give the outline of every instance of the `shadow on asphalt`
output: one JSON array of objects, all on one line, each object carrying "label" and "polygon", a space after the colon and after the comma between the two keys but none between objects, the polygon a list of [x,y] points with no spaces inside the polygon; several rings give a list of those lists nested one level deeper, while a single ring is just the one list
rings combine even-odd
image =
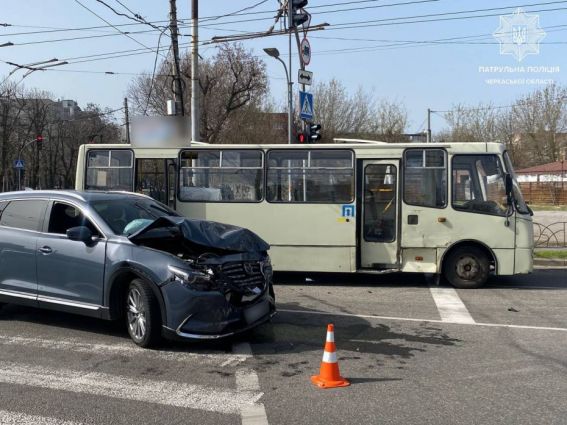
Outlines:
[{"label": "shadow on asphalt", "polygon": [[389,273],[383,274],[361,273],[316,273],[294,272],[274,272],[274,281],[276,285],[295,285],[318,286],[366,286],[373,285],[387,287],[422,287],[427,285],[428,280],[428,276],[421,273]]},{"label": "shadow on asphalt", "polygon": [[355,378],[349,377],[348,379],[351,384],[360,384],[364,383],[381,382],[399,381],[403,380],[400,378]]},{"label": "shadow on asphalt", "polygon": [[[436,286],[435,274],[407,273],[374,274],[356,273],[311,273],[289,272],[275,272],[274,277],[275,284],[280,286],[291,285],[320,286],[346,286],[361,287],[370,286],[400,288],[410,288]],[[471,289],[471,291],[483,291],[495,289],[527,289],[532,290],[536,289],[549,290],[567,290],[567,269],[538,269],[531,274],[508,276],[490,276],[488,282],[483,288]],[[444,287],[452,287],[442,277],[440,285]]]},{"label": "shadow on asphalt", "polygon": [[[429,323],[416,323],[410,329],[390,326],[376,322],[371,323],[363,318],[348,316],[320,315],[298,312],[281,311],[273,319],[271,324],[266,324],[238,338],[252,344],[254,355],[248,362],[258,373],[267,373],[270,377],[279,376],[283,385],[288,385],[296,377],[307,377],[317,373],[323,352],[325,341],[327,323],[335,324],[335,338],[339,363],[348,365],[345,376],[353,385],[402,380],[398,378],[384,377],[383,370],[384,366],[406,369],[419,359],[415,357],[431,350],[461,345],[462,340],[450,337],[444,330]],[[294,303],[278,303],[281,310],[293,310],[314,311]]]},{"label": "shadow on asphalt", "polygon": [[[411,359],[417,352],[425,352],[430,346],[450,346],[460,343],[459,339],[449,337],[442,329],[430,324],[421,324],[411,332],[396,331],[384,324],[373,324],[362,318],[327,315],[323,316],[297,312],[279,312],[271,321],[245,333],[219,341],[173,341],[163,340],[157,350],[202,353],[231,353],[233,343],[247,342],[253,345],[255,355],[260,355],[262,359],[257,366],[261,370],[278,364],[280,360],[270,359],[271,355],[301,353],[323,350],[327,323],[334,323],[336,328],[336,339],[339,350],[339,360],[360,360],[359,354],[376,354],[386,358]],[[122,322],[112,322],[65,313],[24,306],[5,305],[0,312],[0,321],[14,321],[40,325],[52,328],[43,332],[43,339],[81,338],[82,336],[60,331],[70,330],[119,338],[124,343],[129,343],[130,339]],[[293,376],[300,373],[305,362],[291,362],[281,376]],[[285,310],[293,310],[314,311],[294,303],[279,303],[278,308]],[[36,337],[37,331],[29,336],[22,332],[21,337]],[[105,340],[98,343],[110,343]]]},{"label": "shadow on asphalt", "polygon": [[[327,323],[335,324],[335,339],[339,352],[338,360],[357,360],[361,357],[357,354],[378,354],[384,357],[403,359],[410,359],[418,352],[425,352],[430,346],[454,346],[462,341],[451,337],[442,329],[430,323],[418,323],[411,332],[396,330],[386,324],[369,322],[363,318],[350,316],[339,316],[331,314],[319,315],[308,313],[316,311],[300,306],[296,303],[279,303],[278,308],[285,311],[281,311],[274,318],[271,324],[267,324],[253,330],[249,334],[240,337],[254,344],[254,353],[261,355],[297,353],[316,350],[322,351],[325,341]],[[297,310],[292,312],[288,310]]]},{"label": "shadow on asphalt", "polygon": [[[56,338],[74,338],[81,339],[80,335],[72,335],[68,333],[62,335],[56,330],[69,330],[90,333],[115,338],[119,338],[121,343],[132,343],[132,349],[136,347],[128,335],[124,321],[110,321],[67,313],[19,305],[7,304],[0,309],[0,321],[15,321],[41,325],[54,329],[46,330],[43,334],[43,339]],[[163,339],[157,349],[166,349],[170,351],[211,353],[212,352],[232,352],[232,340],[212,341],[171,341]],[[37,337],[37,331],[30,335],[21,334],[20,337]],[[50,330],[55,331],[52,337],[50,334]],[[97,341],[89,341],[95,343]]]},{"label": "shadow on asphalt", "polygon": [[484,291],[494,289],[532,290],[567,290],[567,271],[560,269],[547,269],[545,270],[535,270],[532,274],[526,275],[504,276],[491,276],[488,281],[485,287],[478,289],[472,291]]}]

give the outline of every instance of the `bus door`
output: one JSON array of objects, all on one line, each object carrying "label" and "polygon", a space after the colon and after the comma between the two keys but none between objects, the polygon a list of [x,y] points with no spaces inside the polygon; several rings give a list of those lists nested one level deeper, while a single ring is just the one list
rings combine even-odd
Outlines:
[{"label": "bus door", "polygon": [[399,263],[399,245],[398,228],[399,206],[398,196],[399,160],[363,160],[358,162],[362,170],[362,181],[359,187],[358,199],[361,220],[359,226],[359,260],[361,269],[381,269],[396,268]]},{"label": "bus door", "polygon": [[136,164],[135,192],[147,195],[175,209],[175,174],[176,176],[175,161],[172,159],[137,158]]}]

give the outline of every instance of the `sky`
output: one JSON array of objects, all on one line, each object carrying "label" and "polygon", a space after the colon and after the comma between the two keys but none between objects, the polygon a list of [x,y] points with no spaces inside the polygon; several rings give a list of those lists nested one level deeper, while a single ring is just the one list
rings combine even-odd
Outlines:
[{"label": "sky", "polygon": [[[361,87],[377,98],[403,102],[409,111],[409,132],[420,132],[425,129],[427,110],[446,111],[458,104],[477,105],[482,102],[502,107],[550,82],[567,84],[567,1],[533,0],[310,0],[306,9],[312,14],[311,25],[329,23],[325,30],[307,33],[313,57],[307,69],[313,72],[315,82],[324,82],[336,77],[351,93]],[[130,83],[136,74],[152,72],[159,32],[146,25],[132,25],[118,28],[129,31],[130,39],[111,26],[132,23],[95,0],[25,0],[19,2],[0,0],[0,45],[10,42],[15,45],[0,48],[0,78],[4,79],[14,68],[4,62],[27,64],[56,58],[70,63],[49,71],[32,73],[21,82],[26,86],[49,91],[57,98],[75,100],[83,107],[90,102],[114,109],[120,108]],[[199,4],[200,25],[199,34],[202,43],[215,36],[232,35],[248,31],[264,31],[271,26],[278,0],[201,0]],[[244,46],[266,61],[272,95],[276,104],[285,104],[286,86],[284,70],[280,63],[264,54],[263,47],[277,47],[287,63],[288,40],[285,35],[243,41]],[[170,0],[104,0],[117,11],[129,14],[127,8],[149,21],[163,25],[168,18]],[[503,37],[509,36],[514,25],[519,28],[527,26],[527,32],[518,31],[518,45],[509,42],[501,46],[494,35],[500,29]],[[102,60],[81,57],[105,53],[133,50],[141,54]],[[178,19],[187,20],[190,16],[190,0],[178,1]],[[186,25],[181,25],[181,50],[189,49],[191,28]],[[446,126],[441,112],[432,116],[433,132]],[[215,45],[203,44],[199,47],[202,57],[215,55]],[[298,57],[295,42],[292,51],[293,81],[297,79]],[[512,16],[520,6],[528,16],[522,23]],[[26,71],[19,70],[9,77],[19,82]],[[246,9],[236,15],[215,18]],[[168,46],[169,40],[162,37],[162,45]]]}]

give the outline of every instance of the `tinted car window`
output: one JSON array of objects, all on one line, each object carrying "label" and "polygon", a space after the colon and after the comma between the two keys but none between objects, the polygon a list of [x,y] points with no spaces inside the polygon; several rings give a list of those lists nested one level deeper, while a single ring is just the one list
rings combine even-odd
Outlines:
[{"label": "tinted car window", "polygon": [[176,212],[162,204],[149,199],[121,198],[123,199],[111,199],[94,201],[90,204],[112,230],[116,234],[124,234],[128,235],[134,233],[156,219],[163,216],[179,216]]},{"label": "tinted car window", "polygon": [[2,215],[2,213],[3,211],[8,204],[8,202],[6,201],[1,201],[0,204],[0,219]]},{"label": "tinted car window", "polygon": [[94,235],[99,235],[99,233],[95,226],[84,216],[80,209],[72,205],[60,202],[55,202],[52,207],[49,222],[48,233],[62,234],[66,234],[68,229],[79,226],[84,226],[89,228]]},{"label": "tinted car window", "polygon": [[39,231],[41,227],[47,202],[43,200],[20,200],[20,201],[11,201],[5,208],[0,219],[0,225],[16,228]]}]

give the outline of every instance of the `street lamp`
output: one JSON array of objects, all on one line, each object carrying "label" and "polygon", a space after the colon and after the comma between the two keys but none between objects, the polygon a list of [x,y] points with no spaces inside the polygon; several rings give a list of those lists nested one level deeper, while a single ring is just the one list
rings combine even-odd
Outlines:
[{"label": "street lamp", "polygon": [[277,48],[264,48],[265,53],[272,57],[281,62],[284,68],[286,76],[288,87],[288,144],[292,144],[292,122],[293,106],[292,89],[293,83],[291,80],[291,76],[288,72],[288,69],[284,61],[280,58],[280,54]]}]

